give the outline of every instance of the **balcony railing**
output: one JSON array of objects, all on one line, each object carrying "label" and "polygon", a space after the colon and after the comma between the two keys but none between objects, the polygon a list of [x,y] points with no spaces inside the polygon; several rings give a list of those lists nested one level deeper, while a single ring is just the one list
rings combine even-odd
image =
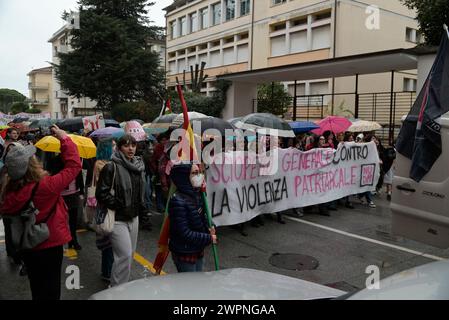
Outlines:
[{"label": "balcony railing", "polygon": [[31,90],[48,90],[49,88],[49,84],[47,83],[35,83],[31,82],[28,84],[28,88]]},{"label": "balcony railing", "polygon": [[49,104],[49,100],[47,99],[40,99],[36,100],[32,100],[31,103],[31,104],[35,106],[39,106],[40,104],[40,106],[47,105]]}]

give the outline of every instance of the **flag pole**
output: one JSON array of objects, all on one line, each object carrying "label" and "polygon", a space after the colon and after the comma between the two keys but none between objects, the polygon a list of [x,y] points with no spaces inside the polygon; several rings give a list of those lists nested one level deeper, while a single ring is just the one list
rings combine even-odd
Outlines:
[{"label": "flag pole", "polygon": [[[180,100],[182,106],[184,118],[184,122],[183,129],[189,131],[190,140],[193,145],[193,148],[195,148],[195,141],[191,129],[188,116],[188,111],[186,102],[183,95],[182,89],[179,83],[177,85],[177,89]],[[213,228],[211,213],[209,207],[207,198],[206,193],[204,189],[201,190],[202,197],[205,207],[209,228]],[[214,259],[215,266],[215,270],[219,271],[219,265],[217,245],[212,242],[212,248]],[[196,152],[193,151],[191,146],[190,157],[192,161],[195,156]]]}]

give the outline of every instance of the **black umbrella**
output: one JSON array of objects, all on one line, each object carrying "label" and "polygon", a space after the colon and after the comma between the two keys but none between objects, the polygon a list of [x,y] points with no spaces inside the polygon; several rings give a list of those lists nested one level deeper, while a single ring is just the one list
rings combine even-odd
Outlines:
[{"label": "black umbrella", "polygon": [[191,122],[192,127],[195,133],[195,130],[196,126],[201,125],[201,135],[207,130],[211,129],[215,129],[219,131],[222,137],[225,137],[226,132],[225,131],[226,129],[230,130],[234,130],[235,128],[232,124],[222,119],[214,117],[210,117],[206,118],[201,118],[193,120]]},{"label": "black umbrella", "polygon": [[16,123],[21,123],[29,120],[29,118],[27,117],[18,117],[16,118],[11,122]]},{"label": "black umbrella", "polygon": [[145,127],[150,128],[163,128],[168,130],[170,127],[174,127],[172,125],[172,123],[174,120],[178,115],[179,114],[170,113],[172,114],[168,114],[157,117],[156,119],[152,121],[152,123]]},{"label": "black umbrella", "polygon": [[[248,115],[244,117],[239,121],[234,124],[237,128],[256,131],[261,134],[272,134],[277,133],[278,136],[283,137],[290,137],[294,138],[295,135],[292,129],[288,123],[282,119],[272,114],[268,113],[254,113]],[[277,129],[276,133],[266,129]]]},{"label": "black umbrella", "polygon": [[36,129],[44,128],[48,128],[50,127],[58,121],[54,119],[44,118],[46,119],[37,119],[33,120],[29,126],[31,128],[38,128]]},{"label": "black umbrella", "polygon": [[59,120],[56,124],[60,129],[71,132],[77,132],[84,129],[83,120],[82,122],[82,117],[77,117],[73,118],[69,118],[61,120]]},{"label": "black umbrella", "polygon": [[172,113],[170,114],[168,114],[157,117],[156,119],[151,122],[153,123],[172,123],[174,119],[178,116],[178,114]]},{"label": "black umbrella", "polygon": [[110,127],[121,128],[120,123],[113,119],[104,119],[105,123],[105,127]]}]

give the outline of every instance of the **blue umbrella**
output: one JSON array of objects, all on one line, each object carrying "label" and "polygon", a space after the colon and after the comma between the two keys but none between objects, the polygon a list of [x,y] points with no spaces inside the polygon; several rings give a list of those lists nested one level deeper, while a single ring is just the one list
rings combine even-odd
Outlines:
[{"label": "blue umbrella", "polygon": [[101,138],[110,137],[114,137],[114,135],[120,134],[124,135],[124,130],[120,128],[111,127],[107,127],[105,128],[99,129],[93,132],[90,136],[93,137]]},{"label": "blue umbrella", "polygon": [[295,122],[290,122],[289,124],[295,133],[296,134],[301,133],[305,133],[318,128],[320,127],[316,124],[312,122],[308,121],[297,121]]}]

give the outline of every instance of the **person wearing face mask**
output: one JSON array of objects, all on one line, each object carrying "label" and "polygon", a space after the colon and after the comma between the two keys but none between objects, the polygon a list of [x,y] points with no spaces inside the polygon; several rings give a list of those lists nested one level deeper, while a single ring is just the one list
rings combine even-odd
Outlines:
[{"label": "person wearing face mask", "polygon": [[168,210],[170,222],[170,235],[169,248],[172,253],[173,260],[178,272],[200,272],[203,268],[203,263],[204,249],[209,245],[217,242],[217,237],[214,228],[208,229],[206,214],[201,195],[201,188],[204,183],[204,176],[197,165],[188,164],[180,164],[173,166],[170,173],[170,177],[177,189],[175,194],[170,198]]},{"label": "person wearing face mask", "polygon": [[112,161],[105,165],[100,173],[95,193],[98,204],[101,208],[115,210],[115,222],[113,230],[110,236],[114,259],[112,267],[110,282],[112,287],[128,282],[130,277],[133,254],[136,250],[139,224],[138,218],[140,213],[145,210],[144,204],[145,194],[145,165],[140,157],[135,156],[137,144],[136,139],[130,135],[125,135],[118,141],[116,150],[112,156]]}]

